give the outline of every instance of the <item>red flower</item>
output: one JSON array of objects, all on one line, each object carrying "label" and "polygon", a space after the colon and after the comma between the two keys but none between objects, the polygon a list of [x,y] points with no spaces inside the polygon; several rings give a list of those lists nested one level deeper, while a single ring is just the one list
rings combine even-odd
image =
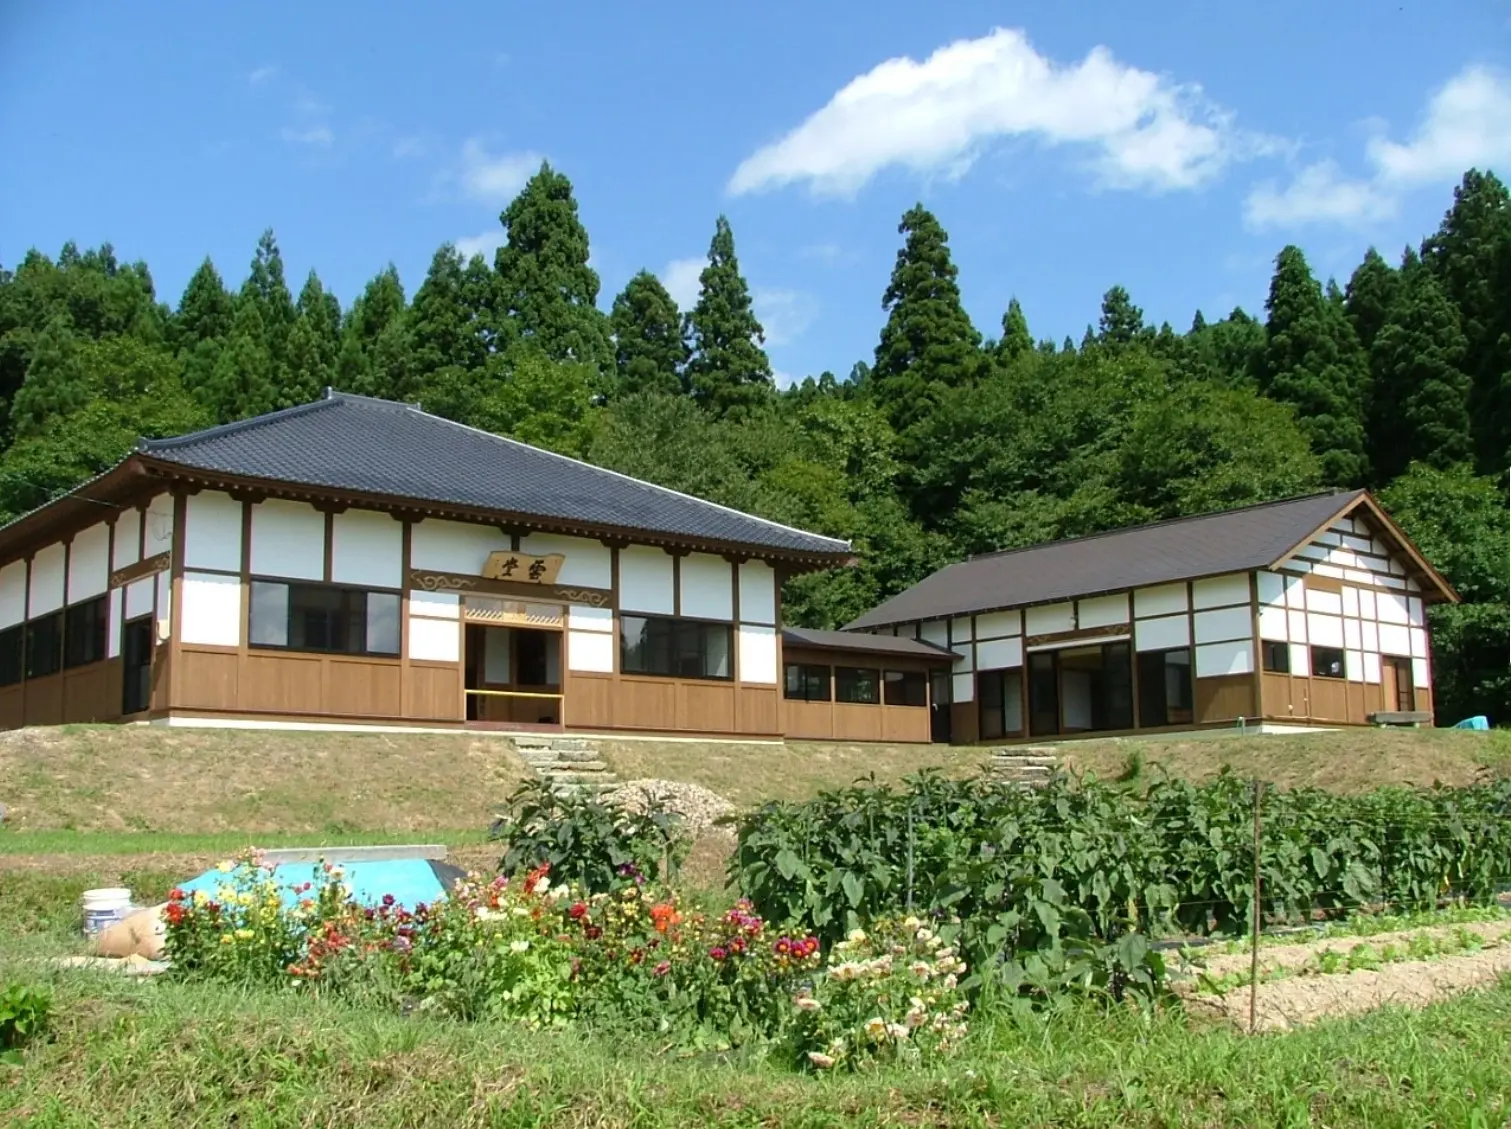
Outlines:
[{"label": "red flower", "polygon": [[175,903],[184,901],[186,897],[185,892],[179,888],[174,888],[170,893],[168,897],[169,902]]},{"label": "red flower", "polygon": [[568,911],[568,916],[574,920],[579,920],[588,914],[588,906],[584,903],[580,901],[573,904]]},{"label": "red flower", "polygon": [[775,952],[779,955],[785,956],[791,953],[792,949],[790,941],[785,936],[776,942],[775,947]]},{"label": "red flower", "polygon": [[629,955],[630,964],[637,965],[643,961],[645,954],[643,949],[635,948]]},{"label": "red flower", "polygon": [[595,940],[602,936],[602,929],[596,926],[587,926],[584,931],[585,937],[590,940]]},{"label": "red flower", "polygon": [[709,954],[712,959],[716,961],[723,961],[728,954],[724,948],[719,946],[715,946],[709,950]]},{"label": "red flower", "polygon": [[184,907],[177,902],[170,902],[164,912],[165,917],[169,925],[178,926],[186,915],[186,911]]},{"label": "red flower", "polygon": [[384,907],[392,907],[395,903],[396,900],[392,894],[385,894],[381,900]]},{"label": "red flower", "polygon": [[667,975],[671,967],[670,962],[663,960],[654,967],[654,974],[659,977]]}]

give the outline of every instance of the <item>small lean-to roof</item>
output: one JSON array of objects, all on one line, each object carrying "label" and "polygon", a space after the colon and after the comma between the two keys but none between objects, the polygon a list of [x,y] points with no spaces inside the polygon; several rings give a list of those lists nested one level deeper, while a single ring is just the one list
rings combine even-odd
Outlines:
[{"label": "small lean-to roof", "polygon": [[784,627],[782,631],[784,647],[808,647],[827,650],[838,650],[861,654],[905,656],[949,664],[959,657],[949,650],[925,641],[887,635],[877,635],[864,632],[823,630]]},{"label": "small lean-to roof", "polygon": [[1409,559],[1429,599],[1457,599],[1453,589],[1428,563],[1365,490],[1317,494],[979,556],[946,567],[856,619],[846,629],[860,629],[1058,601],[1138,587],[1277,566],[1337,518],[1363,505],[1381,529]]},{"label": "small lean-to roof", "polygon": [[849,543],[806,532],[434,416],[410,405],[327,391],[322,400],[173,439],[143,441],[137,455],[148,463],[265,482],[284,483],[461,508],[599,533],[646,533],[664,538],[779,556],[790,555],[839,564],[852,557]]}]

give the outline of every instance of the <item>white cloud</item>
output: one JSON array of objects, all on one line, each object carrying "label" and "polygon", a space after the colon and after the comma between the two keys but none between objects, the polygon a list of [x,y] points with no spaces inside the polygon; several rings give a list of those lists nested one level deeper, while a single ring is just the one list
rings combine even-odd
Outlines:
[{"label": "white cloud", "polygon": [[1433,94],[1413,139],[1403,145],[1378,136],[1369,141],[1368,156],[1381,178],[1399,184],[1431,183],[1458,177],[1470,167],[1511,163],[1511,76],[1470,65]]},{"label": "white cloud", "polygon": [[707,265],[707,259],[702,257],[671,260],[660,273],[660,280],[681,311],[689,311],[696,303],[701,289],[700,274]]},{"label": "white cloud", "polygon": [[792,374],[783,371],[773,370],[773,378],[775,385],[778,389],[786,389],[791,387],[799,382],[800,378]]},{"label": "white cloud", "polygon": [[476,235],[459,237],[454,242],[456,248],[465,260],[476,254],[480,254],[491,262],[494,251],[506,242],[506,234],[500,226]]},{"label": "white cloud", "polygon": [[533,151],[510,152],[496,155],[490,154],[478,138],[470,138],[463,144],[459,181],[464,192],[471,198],[487,202],[505,202],[516,195],[526,182],[538,169],[544,159],[542,155]]},{"label": "white cloud", "polygon": [[757,288],[752,295],[754,311],[764,330],[766,345],[778,347],[796,340],[814,321],[818,312],[816,300],[809,294],[790,290]]},{"label": "white cloud", "polygon": [[734,172],[728,189],[737,195],[806,180],[817,194],[851,196],[883,169],[896,165],[916,172],[960,176],[990,141],[1018,136],[1044,143],[1089,145],[1102,180],[1111,186],[1162,189],[1192,188],[1212,178],[1231,160],[1250,155],[1263,143],[1235,132],[1230,116],[1210,104],[1197,88],[1118,62],[1106,48],[1096,46],[1079,64],[1060,64],[1037,53],[1022,31],[998,28],[982,38],[948,43],[921,62],[905,57],[889,59],[842,87],[827,104],[786,135],[746,158]]},{"label": "white cloud", "polygon": [[1469,65],[1431,95],[1413,138],[1405,144],[1389,140],[1378,123],[1364,153],[1371,169],[1365,178],[1348,178],[1332,160],[1304,166],[1283,190],[1270,180],[1253,187],[1244,204],[1245,223],[1252,228],[1293,227],[1314,224],[1366,225],[1395,216],[1403,193],[1416,186],[1457,180],[1469,167],[1511,164],[1511,76]]},{"label": "white cloud", "polygon": [[286,142],[324,148],[331,146],[334,140],[333,132],[327,125],[316,125],[304,128],[284,127],[281,131],[281,136]]},{"label": "white cloud", "polygon": [[1244,223],[1252,229],[1288,228],[1320,223],[1352,225],[1378,222],[1395,214],[1399,201],[1370,181],[1344,177],[1334,162],[1324,161],[1307,166],[1283,189],[1273,181],[1265,181],[1251,190],[1244,203]]},{"label": "white cloud", "polygon": [[270,64],[258,67],[249,73],[247,81],[250,86],[257,86],[276,76],[279,70],[277,65]]}]

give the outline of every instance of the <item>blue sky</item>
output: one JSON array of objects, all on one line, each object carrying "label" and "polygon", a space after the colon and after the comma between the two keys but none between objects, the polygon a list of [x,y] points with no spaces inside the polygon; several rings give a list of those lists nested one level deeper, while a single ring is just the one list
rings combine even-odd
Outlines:
[{"label": "blue sky", "polygon": [[1476,163],[1511,175],[1511,0],[1272,0],[1268,3],[842,3],[576,5],[351,3],[88,4],[66,0],[9,0],[0,16],[0,264],[14,265],[28,247],[111,241],[122,258],[148,260],[162,297],[172,302],[206,253],[238,285],[261,229],[275,228],[295,290],[312,265],[346,303],[390,260],[412,293],[441,242],[484,248],[498,236],[497,213],[543,155],[573,178],[607,305],[634,270],[647,266],[685,299],[719,213],[728,213],[780,374],[843,373],[874,350],[901,212],[921,199],[949,229],[969,313],[991,335],[1010,296],[1019,295],[1035,336],[1079,337],[1108,285],[1123,283],[1153,322],[1262,306],[1274,252],[1297,241],[1320,273],[1346,275],[1371,242],[1393,256],[1436,226],[1462,169]]}]

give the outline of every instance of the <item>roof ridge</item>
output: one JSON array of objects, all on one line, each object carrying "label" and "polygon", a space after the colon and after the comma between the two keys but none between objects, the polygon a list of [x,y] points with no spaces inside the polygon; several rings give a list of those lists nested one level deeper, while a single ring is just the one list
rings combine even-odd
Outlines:
[{"label": "roof ridge", "polygon": [[407,409],[434,420],[475,433],[487,438],[506,443],[584,467],[600,473],[609,474],[640,487],[668,494],[787,532],[828,541],[844,546],[847,551],[854,549],[851,542],[805,530],[741,511],[728,506],[634,477],[615,470],[545,449],[427,412],[417,405],[404,405]]},{"label": "roof ridge", "polygon": [[1266,508],[1287,505],[1327,497],[1362,496],[1368,492],[1365,488],[1342,490],[1335,488],[1285,498],[1253,503],[1242,506],[1170,518],[1070,537],[1046,540],[1023,546],[970,555],[946,567],[1037,550],[1045,547],[1085,542],[1139,531],[1148,530]]},{"label": "roof ridge", "polygon": [[156,451],[181,449],[200,442],[250,430],[295,416],[327,408],[339,402],[346,394],[337,394],[264,414],[230,422],[180,436],[158,439],[139,438],[136,447],[138,452],[151,454]]}]

